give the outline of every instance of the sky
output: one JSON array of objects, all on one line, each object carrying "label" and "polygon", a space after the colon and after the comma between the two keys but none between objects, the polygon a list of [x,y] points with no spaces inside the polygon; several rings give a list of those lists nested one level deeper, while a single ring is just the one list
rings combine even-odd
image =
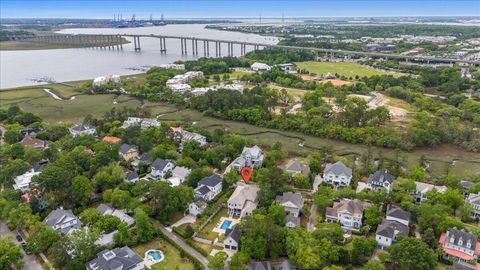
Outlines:
[{"label": "sky", "polygon": [[312,0],[308,1],[302,0],[256,0],[233,1],[217,0],[180,0],[176,1],[162,0],[140,0],[136,1],[124,0],[37,0],[33,1],[15,0],[0,0],[0,18],[113,18],[113,14],[122,13],[124,19],[129,18],[135,13],[137,18],[148,18],[152,13],[154,18],[159,18],[162,13],[167,18],[235,18],[281,17],[283,13],[286,18],[291,17],[371,17],[394,16],[480,16],[480,0],[340,0]]}]

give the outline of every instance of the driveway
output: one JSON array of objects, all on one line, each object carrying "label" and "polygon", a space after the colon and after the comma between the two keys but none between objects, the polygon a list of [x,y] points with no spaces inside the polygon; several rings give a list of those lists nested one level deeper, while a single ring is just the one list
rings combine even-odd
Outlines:
[{"label": "driveway", "polygon": [[208,269],[208,259],[201,254],[189,245],[185,243],[182,239],[171,232],[166,228],[159,224],[158,225],[158,226],[164,235],[171,239],[173,241],[177,244],[188,253],[194,257],[200,262],[203,267],[203,269]]},{"label": "driveway", "polygon": [[170,226],[166,228],[170,231],[171,231],[173,227],[178,227],[184,224],[191,224],[196,222],[196,217],[192,215],[187,215],[185,216]]},{"label": "driveway", "polygon": [[309,232],[313,232],[315,229],[315,218],[317,211],[317,206],[315,202],[312,202],[311,208],[310,210],[310,214],[307,226],[307,231]]},{"label": "driveway", "polygon": [[[43,270],[41,264],[37,261],[35,256],[33,255],[27,255],[23,252],[22,248],[22,252],[24,256],[24,260],[25,264],[23,270]],[[12,231],[2,222],[0,222],[0,235],[5,236],[10,236],[14,240],[17,245],[21,244],[17,242],[15,238],[16,234]]]}]

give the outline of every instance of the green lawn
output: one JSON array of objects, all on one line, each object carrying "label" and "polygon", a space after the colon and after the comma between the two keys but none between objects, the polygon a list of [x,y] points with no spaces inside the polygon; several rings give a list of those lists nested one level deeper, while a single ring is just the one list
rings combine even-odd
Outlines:
[{"label": "green lawn", "polygon": [[155,239],[145,244],[140,245],[133,248],[134,251],[143,258],[145,256],[145,252],[150,249],[156,249],[160,250],[164,253],[165,259],[161,262],[153,265],[152,270],[169,270],[173,269],[186,270],[194,270],[194,265],[190,262],[188,258],[181,258],[179,250],[165,240],[161,238],[155,238]]},{"label": "green lawn", "polygon": [[361,77],[365,76],[370,77],[368,76],[387,74],[386,72],[381,71],[371,68],[366,67],[356,63],[348,62],[324,62],[309,61],[305,62],[299,62],[295,63],[299,69],[305,69],[312,73],[314,73],[318,75],[323,74],[331,73],[332,74],[338,74],[342,76],[351,77],[353,78],[357,75]]},{"label": "green lawn", "polygon": [[197,235],[198,237],[211,240],[213,241],[219,235],[216,233],[212,232],[212,231],[219,221],[221,217],[226,217],[228,216],[228,212],[226,208],[224,208],[218,212],[212,219]]}]

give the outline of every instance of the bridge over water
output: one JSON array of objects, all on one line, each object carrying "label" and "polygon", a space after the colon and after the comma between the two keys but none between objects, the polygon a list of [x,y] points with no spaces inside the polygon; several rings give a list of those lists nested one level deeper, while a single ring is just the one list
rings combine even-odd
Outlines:
[{"label": "bridge over water", "polygon": [[424,56],[415,56],[374,52],[355,51],[293,46],[240,41],[227,40],[207,38],[161,35],[152,34],[148,35],[142,34],[78,34],[77,35],[65,34],[60,35],[38,36],[28,40],[34,42],[61,43],[72,45],[82,45],[88,47],[96,47],[122,50],[125,38],[133,38],[134,51],[141,51],[141,39],[148,38],[159,39],[159,51],[162,53],[167,53],[166,40],[179,40],[181,53],[187,55],[189,50],[193,55],[199,55],[199,42],[203,51],[203,56],[207,57],[210,56],[210,46],[215,47],[215,56],[218,57],[222,56],[222,45],[227,47],[226,56],[234,56],[234,46],[240,47],[240,55],[244,55],[247,50],[247,46],[254,50],[265,48],[276,48],[283,49],[287,54],[289,50],[306,51],[311,51],[319,53],[323,53],[328,57],[332,58],[336,55],[349,57],[354,56],[360,56],[372,58],[397,59],[398,60],[423,62],[432,63],[460,63],[480,65],[480,60],[455,59]]}]

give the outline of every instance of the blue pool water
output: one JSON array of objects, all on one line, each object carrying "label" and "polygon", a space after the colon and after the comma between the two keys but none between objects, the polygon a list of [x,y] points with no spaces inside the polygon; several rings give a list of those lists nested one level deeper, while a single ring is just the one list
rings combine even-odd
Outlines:
[{"label": "blue pool water", "polygon": [[220,229],[225,230],[229,228],[232,222],[231,220],[223,220],[225,221],[221,224]]},{"label": "blue pool water", "polygon": [[149,250],[148,255],[152,256],[152,258],[156,261],[161,260],[162,256],[161,258],[161,255],[159,251],[150,251]]}]

